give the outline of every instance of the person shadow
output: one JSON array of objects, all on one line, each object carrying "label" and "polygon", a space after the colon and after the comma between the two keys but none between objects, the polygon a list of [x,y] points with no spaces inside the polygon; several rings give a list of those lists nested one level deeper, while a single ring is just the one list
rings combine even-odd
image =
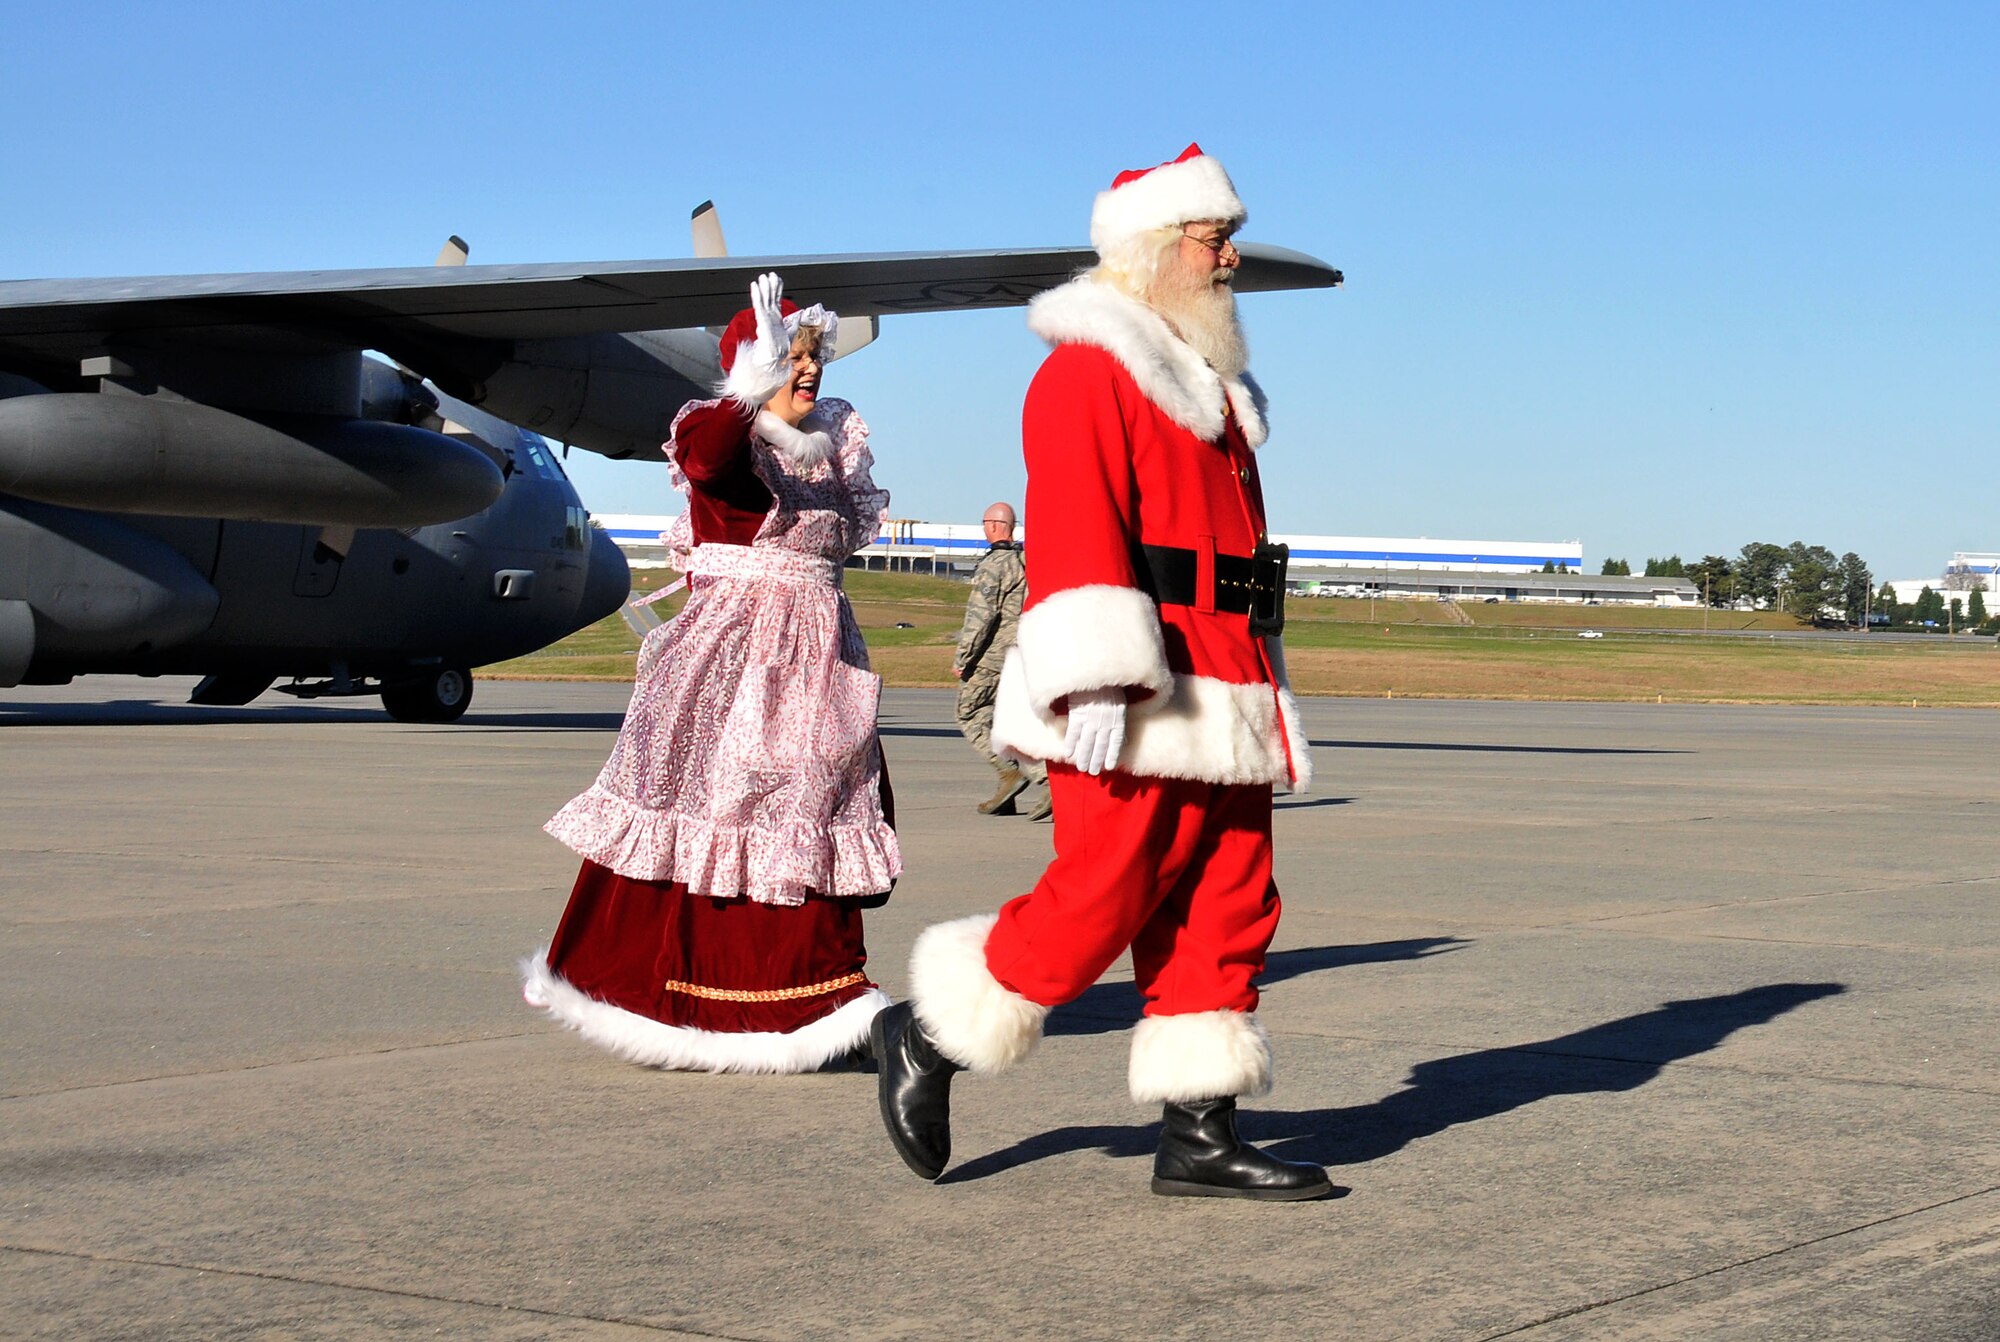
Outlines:
[{"label": "person shadow", "polygon": [[[1470,944],[1466,939],[1446,936],[1350,945],[1333,945],[1267,952],[1264,969],[1255,979],[1261,989],[1317,971],[1349,966],[1421,959],[1455,950]],[[1073,1001],[1053,1009],[1045,1023],[1045,1035],[1085,1035],[1107,1033],[1131,1028],[1141,1019],[1143,1004],[1133,982],[1096,983]]]},{"label": "person shadow", "polygon": [[[1544,1040],[1456,1055],[1416,1064],[1402,1089],[1370,1104],[1319,1109],[1241,1111],[1238,1132],[1276,1156],[1334,1167],[1366,1163],[1397,1152],[1412,1142],[1557,1096],[1628,1091],[1649,1083],[1668,1065],[1713,1049],[1738,1030],[1768,1022],[1807,1003],[1845,992],[1845,984],[1823,983],[1772,983],[1729,994],[1667,1002],[1658,1008]],[[948,1171],[941,1182],[971,1181],[1054,1156],[1093,1148],[1115,1157],[1149,1156],[1157,1146],[1159,1123],[1139,1125],[1078,1125],[1041,1133]]]}]

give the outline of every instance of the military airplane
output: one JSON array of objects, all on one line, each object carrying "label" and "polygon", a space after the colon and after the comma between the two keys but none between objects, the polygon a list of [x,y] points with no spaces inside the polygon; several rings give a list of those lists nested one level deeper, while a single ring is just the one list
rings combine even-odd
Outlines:
[{"label": "military airplane", "polygon": [[[630,592],[624,557],[586,514],[548,439],[618,458],[656,460],[675,412],[719,379],[718,334],[759,272],[781,271],[789,293],[843,314],[839,358],[875,337],[879,316],[1018,305],[1095,261],[1088,248],[728,258],[711,204],[695,211],[693,260],[470,266],[456,237],[430,268],[0,282],[0,685],[63,683],[90,672],[199,676],[192,702],[242,705],[287,677],[283,691],[302,696],[377,694],[398,720],[450,722],[470,703],[473,667],[525,654],[616,611]],[[1337,286],[1341,272],[1300,252],[1248,244],[1235,288],[1244,292]]]}]

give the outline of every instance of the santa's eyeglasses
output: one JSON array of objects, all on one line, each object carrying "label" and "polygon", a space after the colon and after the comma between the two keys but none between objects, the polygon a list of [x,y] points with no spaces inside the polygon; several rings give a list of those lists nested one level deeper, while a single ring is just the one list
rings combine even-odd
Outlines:
[{"label": "santa's eyeglasses", "polygon": [[1210,237],[1206,237],[1183,230],[1182,237],[1195,242],[1219,256],[1227,254],[1240,257],[1240,253],[1234,241],[1232,234],[1224,233]]}]

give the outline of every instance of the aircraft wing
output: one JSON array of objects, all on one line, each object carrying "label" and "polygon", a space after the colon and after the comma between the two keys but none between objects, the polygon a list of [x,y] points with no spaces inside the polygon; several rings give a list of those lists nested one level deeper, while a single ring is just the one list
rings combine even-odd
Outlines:
[{"label": "aircraft wing", "polygon": [[[751,278],[771,269],[784,275],[788,297],[824,303],[845,316],[881,316],[1020,305],[1096,261],[1087,247],[1014,250],[719,258],[573,264],[487,265],[113,279],[0,281],[0,349],[60,348],[114,333],[280,329],[366,346],[381,336],[515,340],[718,325],[743,307]],[[1274,246],[1243,244],[1238,292],[1330,287],[1341,283],[1341,272],[1314,257]]]}]

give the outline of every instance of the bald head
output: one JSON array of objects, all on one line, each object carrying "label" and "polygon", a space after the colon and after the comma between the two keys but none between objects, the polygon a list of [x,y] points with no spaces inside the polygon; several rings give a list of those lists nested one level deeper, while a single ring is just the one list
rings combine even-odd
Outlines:
[{"label": "bald head", "polygon": [[982,522],[984,533],[989,545],[1012,539],[1016,524],[1016,515],[1011,505],[1003,501],[992,504],[984,512]]}]

